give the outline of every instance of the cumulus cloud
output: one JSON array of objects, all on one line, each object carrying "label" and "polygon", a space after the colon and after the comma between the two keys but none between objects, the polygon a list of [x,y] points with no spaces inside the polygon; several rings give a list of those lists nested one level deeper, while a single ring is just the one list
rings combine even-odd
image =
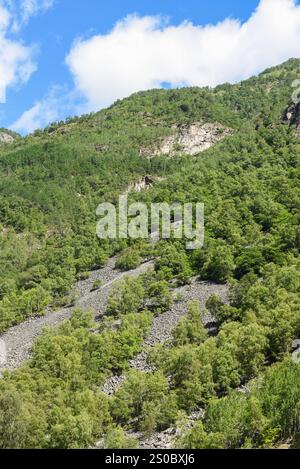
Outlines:
[{"label": "cumulus cloud", "polygon": [[26,46],[18,35],[22,27],[28,23],[29,19],[33,16],[46,11],[53,5],[54,0],[0,0],[0,103],[5,103],[6,99],[6,92],[8,87],[26,83],[37,67],[34,61],[35,48],[32,46]]},{"label": "cumulus cloud", "polygon": [[118,98],[122,98],[136,91],[159,87],[166,82],[175,87],[183,84],[191,86],[213,86],[225,82],[235,82],[246,78],[270,66],[275,65],[291,57],[300,57],[300,8],[294,0],[261,0],[258,7],[246,23],[233,19],[227,19],[215,25],[198,26],[187,21],[177,26],[172,26],[160,17],[147,17],[129,16],[116,24],[112,31],[105,35],[96,35],[86,40],[78,38],[68,55],[66,62],[74,78],[76,88],[87,99],[87,110],[96,110],[111,103]]},{"label": "cumulus cloud", "polygon": [[33,61],[33,55],[34,49],[31,47],[24,46],[21,41],[9,37],[10,30],[12,26],[13,17],[10,11],[5,7],[3,2],[0,1],[0,102],[4,104],[6,97],[6,93],[7,87],[26,82],[36,68],[36,67]]}]

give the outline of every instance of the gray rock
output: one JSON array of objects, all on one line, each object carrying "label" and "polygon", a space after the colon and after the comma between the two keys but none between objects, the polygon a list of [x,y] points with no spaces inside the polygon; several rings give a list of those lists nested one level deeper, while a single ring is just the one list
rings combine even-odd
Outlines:
[{"label": "gray rock", "polygon": [[[7,332],[0,336],[0,339],[6,348],[6,362],[1,364],[0,369],[0,373],[5,369],[12,370],[20,366],[30,359],[32,346],[35,340],[42,332],[45,327],[58,325],[71,317],[74,307],[77,307],[85,310],[94,311],[95,317],[105,313],[108,297],[115,283],[123,278],[127,275],[131,276],[140,275],[153,267],[153,261],[147,262],[129,272],[122,272],[115,268],[116,258],[112,258],[104,268],[92,272],[88,279],[77,283],[75,287],[75,294],[78,299],[73,307],[66,307],[56,311],[49,309],[44,316],[30,318],[20,324],[9,329]],[[96,291],[91,291],[95,280],[102,280],[102,286]]]},{"label": "gray rock", "polygon": [[164,138],[155,150],[144,148],[140,150],[140,154],[144,156],[166,155],[173,156],[177,154],[185,154],[196,155],[208,149],[227,136],[232,134],[232,130],[227,128],[220,124],[216,123],[195,123],[188,125],[177,125],[173,126],[174,132],[171,136]]},{"label": "gray rock", "polygon": [[4,132],[0,132],[0,143],[6,144],[10,144],[14,142],[14,138],[11,135]]},{"label": "gray rock", "polygon": [[[218,295],[225,303],[227,300],[228,285],[217,284],[210,282],[201,282],[195,277],[190,284],[175,289],[174,293],[182,295],[182,299],[172,305],[171,309],[159,315],[154,318],[151,330],[145,339],[142,352],[130,362],[131,367],[143,371],[152,371],[153,369],[147,362],[148,354],[152,347],[159,343],[164,342],[172,338],[172,332],[178,323],[181,317],[187,316],[188,308],[188,302],[192,300],[198,300],[202,308],[204,308],[207,300],[212,295]],[[208,311],[204,317],[204,322],[207,326],[213,319]]]},{"label": "gray rock", "polygon": [[284,120],[286,122],[290,125],[295,125],[296,127],[296,131],[298,136],[300,136],[300,101],[299,103],[289,106],[285,113]]}]

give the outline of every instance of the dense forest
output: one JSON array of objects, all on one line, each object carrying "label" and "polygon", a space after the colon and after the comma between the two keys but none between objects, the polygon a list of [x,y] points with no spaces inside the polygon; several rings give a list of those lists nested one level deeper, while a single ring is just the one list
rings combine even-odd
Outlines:
[{"label": "dense forest", "polygon": [[[154,269],[137,277],[126,277],[112,290],[105,315],[96,321],[92,312],[75,309],[72,318],[54,328],[47,329],[35,342],[30,362],[15,371],[5,371],[0,382],[0,448],[73,448],[92,447],[98,441],[103,448],[138,448],[137,434],[148,435],[171,428],[177,428],[173,446],[183,448],[274,448],[286,442],[292,448],[300,445],[300,365],[292,360],[293,341],[300,338],[300,226],[300,142],[296,119],[286,119],[287,109],[292,107],[293,81],[300,77],[300,60],[292,60],[241,83],[210,88],[188,88],[139,92],[98,113],[55,123],[24,138],[13,134],[14,143],[0,145],[0,333],[32,317],[74,302],[73,284],[105,265],[110,257],[118,255],[118,268],[131,270],[147,259],[153,259]],[[96,207],[103,201],[115,203],[128,186],[148,175],[158,180],[147,190],[129,193],[130,199],[148,204],[155,202],[202,202],[205,206],[205,244],[201,250],[186,251],[185,240],[170,239],[151,244],[144,240],[99,240],[96,235]],[[203,309],[196,300],[187,304],[188,313],[174,328],[172,338],[153,347],[148,357],[149,371],[133,370],[129,363],[142,349],[144,339],[154,320],[178,301],[177,288],[189,284],[192,278],[229,285],[229,303],[214,294]],[[141,149],[155,149],[160,140],[172,134],[174,125],[192,124],[196,122],[218,123],[231,130],[230,135],[203,153],[193,156],[177,151],[174,156],[158,155],[149,158]],[[101,390],[108,378],[122,375],[126,378],[111,397]],[[202,318],[208,311],[213,319],[213,328],[207,328]],[[202,417],[191,421],[188,416],[201,410]]]}]

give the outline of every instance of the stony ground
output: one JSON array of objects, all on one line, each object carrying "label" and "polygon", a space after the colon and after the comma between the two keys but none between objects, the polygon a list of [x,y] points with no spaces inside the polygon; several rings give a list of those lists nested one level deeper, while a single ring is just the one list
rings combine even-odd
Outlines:
[{"label": "stony ground", "polygon": [[[116,258],[112,258],[104,268],[91,272],[90,277],[86,280],[78,282],[75,287],[75,291],[78,296],[75,306],[62,308],[56,311],[48,310],[43,317],[31,318],[21,324],[11,328],[4,334],[0,336],[1,342],[6,348],[6,363],[0,367],[0,374],[5,369],[12,370],[20,366],[30,358],[32,346],[35,340],[41,333],[45,327],[58,325],[64,320],[69,319],[75,307],[93,311],[97,318],[105,313],[108,297],[115,283],[126,275],[137,276],[154,267],[153,261],[145,262],[137,268],[127,272],[122,272],[115,268]],[[175,289],[174,294],[179,294],[180,300],[175,302],[169,310],[154,318],[151,329],[145,339],[142,350],[130,363],[131,368],[147,372],[152,370],[147,362],[148,354],[152,347],[171,338],[173,330],[181,318],[187,314],[187,301],[198,299],[203,308],[207,300],[212,294],[219,295],[223,301],[227,301],[228,286],[200,281],[194,277],[191,284]],[[141,448],[160,449],[171,448],[177,435],[176,429],[170,428],[163,432],[152,434],[149,438],[139,433],[132,434],[138,439]],[[108,395],[113,395],[124,381],[125,375],[113,377],[107,380],[102,390]],[[98,290],[92,292],[94,280],[101,280],[102,284]],[[201,414],[201,410],[189,417],[191,424]],[[213,320],[208,312],[204,318],[205,325]]]},{"label": "stony ground", "polygon": [[[71,316],[74,307],[78,307],[87,310],[93,310],[96,316],[103,314],[105,311],[108,297],[115,282],[116,282],[126,275],[134,276],[143,273],[148,269],[153,267],[153,262],[147,262],[135,269],[129,272],[122,272],[115,268],[116,259],[112,258],[104,268],[92,272],[89,279],[78,282],[74,288],[79,299],[73,307],[66,307],[56,311],[48,310],[44,316],[40,317],[31,318],[20,324],[9,329],[7,332],[0,336],[1,342],[6,348],[6,362],[0,366],[0,373],[5,369],[12,370],[20,366],[30,358],[31,351],[34,340],[39,336],[45,327],[57,325]],[[96,291],[91,291],[95,280],[102,280],[102,286]]]},{"label": "stony ground", "polygon": [[[130,361],[131,368],[147,372],[153,370],[147,362],[148,354],[152,347],[159,343],[162,343],[172,337],[172,332],[181,318],[187,314],[187,302],[197,299],[203,308],[207,300],[213,294],[219,295],[224,302],[227,302],[228,286],[217,284],[210,282],[201,282],[194,278],[191,284],[179,288],[174,290],[181,295],[181,300],[173,304],[172,308],[164,313],[154,318],[151,330],[145,339],[142,349],[142,352]],[[175,428],[170,428],[162,432],[156,432],[147,438],[143,433],[136,432],[128,433],[129,436],[133,436],[138,440],[140,448],[145,449],[168,449],[174,447],[174,442],[179,434]],[[106,394],[112,396],[122,384],[126,378],[123,374],[120,376],[114,376],[108,379],[102,389]],[[203,413],[200,409],[189,416],[189,423],[192,425],[195,420],[200,419]],[[208,312],[204,317],[204,322],[208,327],[213,319]]]},{"label": "stony ground", "polygon": [[[189,301],[197,299],[200,303],[201,307],[204,307],[207,300],[213,294],[219,295],[221,299],[225,302],[227,301],[227,293],[228,289],[227,285],[217,284],[210,282],[202,282],[194,278],[191,284],[175,289],[175,293],[181,295],[181,300],[173,304],[171,309],[155,317],[150,331],[146,338],[142,347],[142,352],[129,362],[132,368],[143,371],[152,371],[151,366],[147,363],[147,359],[149,352],[154,345],[164,342],[172,337],[172,332],[180,319],[187,314],[187,305]],[[114,376],[108,379],[102,390],[109,395],[113,395],[118,388],[124,381],[124,375],[120,376]],[[213,320],[208,312],[204,317],[204,323],[208,324]]]}]

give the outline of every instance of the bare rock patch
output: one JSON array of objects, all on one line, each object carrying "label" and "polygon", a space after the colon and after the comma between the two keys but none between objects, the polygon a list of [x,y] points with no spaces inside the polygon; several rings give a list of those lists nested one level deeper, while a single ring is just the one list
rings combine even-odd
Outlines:
[{"label": "bare rock patch", "polygon": [[4,132],[0,132],[0,145],[1,143],[6,144],[12,144],[14,142],[14,138],[9,134]]},{"label": "bare rock patch", "polygon": [[140,154],[148,157],[162,155],[174,156],[177,154],[185,154],[196,155],[208,149],[220,141],[227,136],[232,135],[232,130],[218,123],[194,123],[192,124],[174,125],[172,128],[174,132],[173,134],[161,140],[157,147],[153,149],[143,148],[140,150]]}]

